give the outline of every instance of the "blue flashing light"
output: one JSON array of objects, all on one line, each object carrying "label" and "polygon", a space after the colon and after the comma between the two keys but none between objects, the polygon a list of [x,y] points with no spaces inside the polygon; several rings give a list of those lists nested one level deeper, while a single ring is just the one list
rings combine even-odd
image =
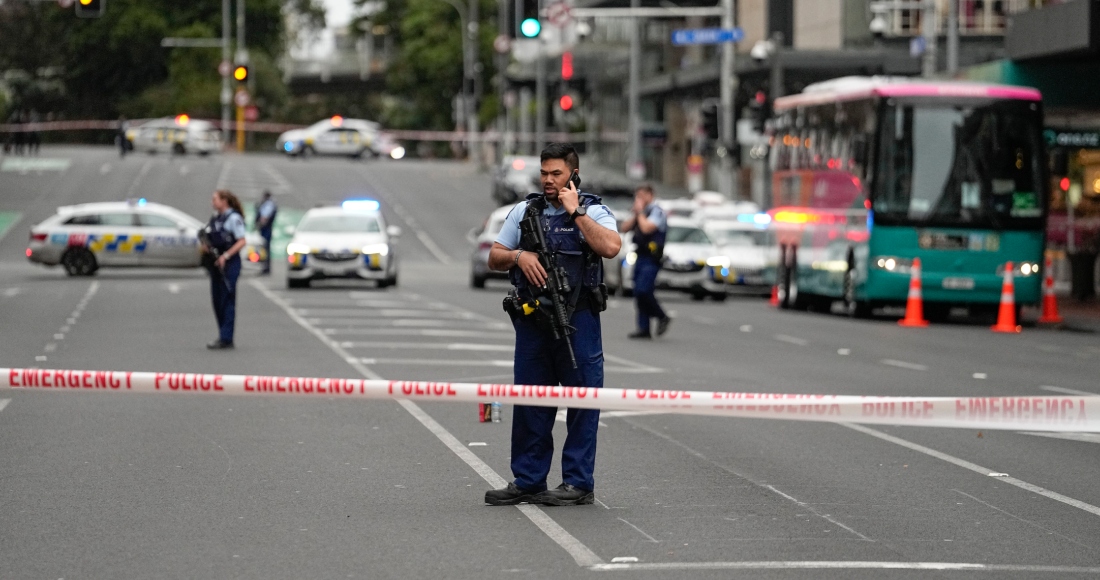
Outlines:
[{"label": "blue flashing light", "polygon": [[137,205],[140,206],[145,206],[147,202],[148,201],[144,198],[140,198],[137,202]]},{"label": "blue flashing light", "polygon": [[289,152],[293,151],[294,147],[294,144],[290,141],[286,141],[283,147],[284,151]]},{"label": "blue flashing light", "polygon": [[768,225],[771,221],[771,217],[765,213],[756,213],[754,214],[738,214],[737,219],[739,222],[746,223],[751,223],[759,225]]},{"label": "blue flashing light", "polygon": [[377,200],[369,199],[350,199],[344,201],[341,205],[342,208],[347,210],[364,211],[378,211],[380,208],[380,204]]},{"label": "blue flashing light", "polygon": [[724,277],[728,276],[730,271],[729,272],[729,268],[723,267],[721,270],[721,275]]}]

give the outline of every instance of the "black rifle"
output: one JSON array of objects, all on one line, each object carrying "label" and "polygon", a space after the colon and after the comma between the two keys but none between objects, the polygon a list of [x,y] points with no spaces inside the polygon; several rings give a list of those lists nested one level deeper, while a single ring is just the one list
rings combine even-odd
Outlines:
[{"label": "black rifle", "polygon": [[568,311],[568,302],[571,291],[566,271],[557,265],[555,254],[548,249],[540,219],[536,213],[524,218],[521,222],[521,247],[529,248],[537,254],[540,263],[548,275],[545,287],[539,289],[532,286],[532,294],[546,296],[550,303],[550,325],[555,340],[562,339],[566,342],[573,369],[577,368],[570,337],[577,330],[570,323],[570,317]]}]

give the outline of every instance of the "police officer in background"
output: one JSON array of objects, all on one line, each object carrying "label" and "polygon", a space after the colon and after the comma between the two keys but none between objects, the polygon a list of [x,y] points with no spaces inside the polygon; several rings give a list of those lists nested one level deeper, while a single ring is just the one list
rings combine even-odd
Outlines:
[{"label": "police officer in background", "polygon": [[667,330],[671,320],[657,301],[655,294],[655,282],[662,261],[667,229],[667,221],[664,212],[655,202],[655,194],[651,185],[645,183],[636,189],[634,198],[633,215],[622,223],[621,228],[623,232],[633,232],[633,242],[636,247],[636,259],[633,272],[633,280],[637,314],[637,330],[627,336],[633,339],[652,339],[650,328],[652,317],[657,319],[657,336],[663,335]]},{"label": "police officer in background", "polygon": [[212,301],[219,329],[219,339],[207,345],[208,350],[233,349],[237,281],[241,271],[241,258],[239,253],[246,244],[246,232],[240,200],[228,190],[216,190],[212,197],[212,205],[215,212],[207,225],[199,234],[203,244],[204,261],[211,278]]},{"label": "police officer in background", "polygon": [[[577,330],[571,335],[575,369],[565,339],[555,340],[542,308],[527,316],[522,309],[510,311],[516,334],[514,383],[530,385],[603,387],[604,363],[599,312],[606,308],[606,288],[602,283],[602,259],[617,256],[621,243],[614,217],[597,196],[577,191],[579,158],[571,144],[551,143],[541,152],[541,180],[543,192],[530,195],[510,212],[490,252],[489,267],[497,271],[509,271],[515,300],[533,302],[535,289],[547,286],[547,273],[533,249],[521,245],[521,222],[529,215],[538,216],[549,249],[556,255],[558,266],[565,270],[573,294],[569,297],[571,325]],[[599,410],[569,409],[567,413],[567,434],[562,454],[562,485],[549,491],[546,484],[554,452],[552,433],[558,409],[547,407],[515,405],[511,441],[511,467],[515,480],[504,488],[486,492],[485,502],[491,505],[513,505],[525,502],[548,505],[570,505],[591,504],[594,499],[594,469]]]},{"label": "police officer in background", "polygon": [[271,262],[271,243],[273,232],[273,226],[278,209],[270,191],[264,191],[262,199],[256,206],[255,219],[255,224],[256,228],[264,240],[264,253],[261,274],[266,275],[270,274]]}]

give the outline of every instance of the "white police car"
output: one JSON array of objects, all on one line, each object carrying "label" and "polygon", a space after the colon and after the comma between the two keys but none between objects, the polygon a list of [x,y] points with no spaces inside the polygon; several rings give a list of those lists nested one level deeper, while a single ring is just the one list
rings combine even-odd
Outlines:
[{"label": "white police car", "polygon": [[62,265],[70,276],[85,276],[94,274],[99,267],[199,267],[201,258],[198,232],[204,225],[200,220],[172,207],[139,199],[123,202],[92,203],[60,207],[55,215],[32,227],[26,254],[29,261],[49,266]]},{"label": "white police car", "polygon": [[307,211],[297,226],[293,237],[287,246],[288,260],[287,284],[289,288],[307,288],[313,280],[332,278],[355,278],[376,281],[379,287],[396,286],[398,273],[395,240],[402,231],[396,226],[386,226],[377,201],[369,199],[345,201],[341,206],[316,208]]},{"label": "white police car", "polygon": [[[714,266],[721,257],[715,244],[696,220],[671,216],[667,222],[668,226],[663,260],[655,282],[656,288],[688,293],[696,300],[702,300],[709,296],[718,302],[727,299],[727,289],[723,280],[716,280],[712,272]],[[633,268],[637,257],[636,246],[632,241],[632,235],[627,234],[630,249],[622,263],[621,283],[625,293],[633,293]]]},{"label": "white police car", "polygon": [[131,143],[134,150],[152,153],[173,153],[177,154],[196,153],[204,155],[220,151],[223,145],[220,133],[212,123],[202,120],[192,119],[187,115],[177,115],[179,116],[154,119],[126,131],[126,137]]},{"label": "white police car", "polygon": [[[383,144],[379,142],[380,125],[374,122],[360,119],[350,119],[337,115],[318,122],[303,129],[297,129],[285,132],[277,138],[276,147],[287,155],[294,157],[299,156],[320,155],[343,156],[358,158],[365,154],[379,155],[374,146]],[[399,152],[404,156],[404,149]]]}]

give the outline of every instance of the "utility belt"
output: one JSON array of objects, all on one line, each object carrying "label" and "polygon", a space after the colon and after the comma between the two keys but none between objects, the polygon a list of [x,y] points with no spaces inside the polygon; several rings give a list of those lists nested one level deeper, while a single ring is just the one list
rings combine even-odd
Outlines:
[{"label": "utility belt", "polygon": [[[522,297],[517,289],[513,288],[503,300],[503,310],[514,319],[520,317],[535,316],[537,321],[550,323],[552,306],[548,303],[551,299],[547,294],[536,297]],[[574,312],[588,309],[594,314],[599,314],[607,309],[608,297],[608,290],[606,284],[600,283],[597,287],[591,288],[582,287],[574,303],[567,308],[570,318]]]}]

